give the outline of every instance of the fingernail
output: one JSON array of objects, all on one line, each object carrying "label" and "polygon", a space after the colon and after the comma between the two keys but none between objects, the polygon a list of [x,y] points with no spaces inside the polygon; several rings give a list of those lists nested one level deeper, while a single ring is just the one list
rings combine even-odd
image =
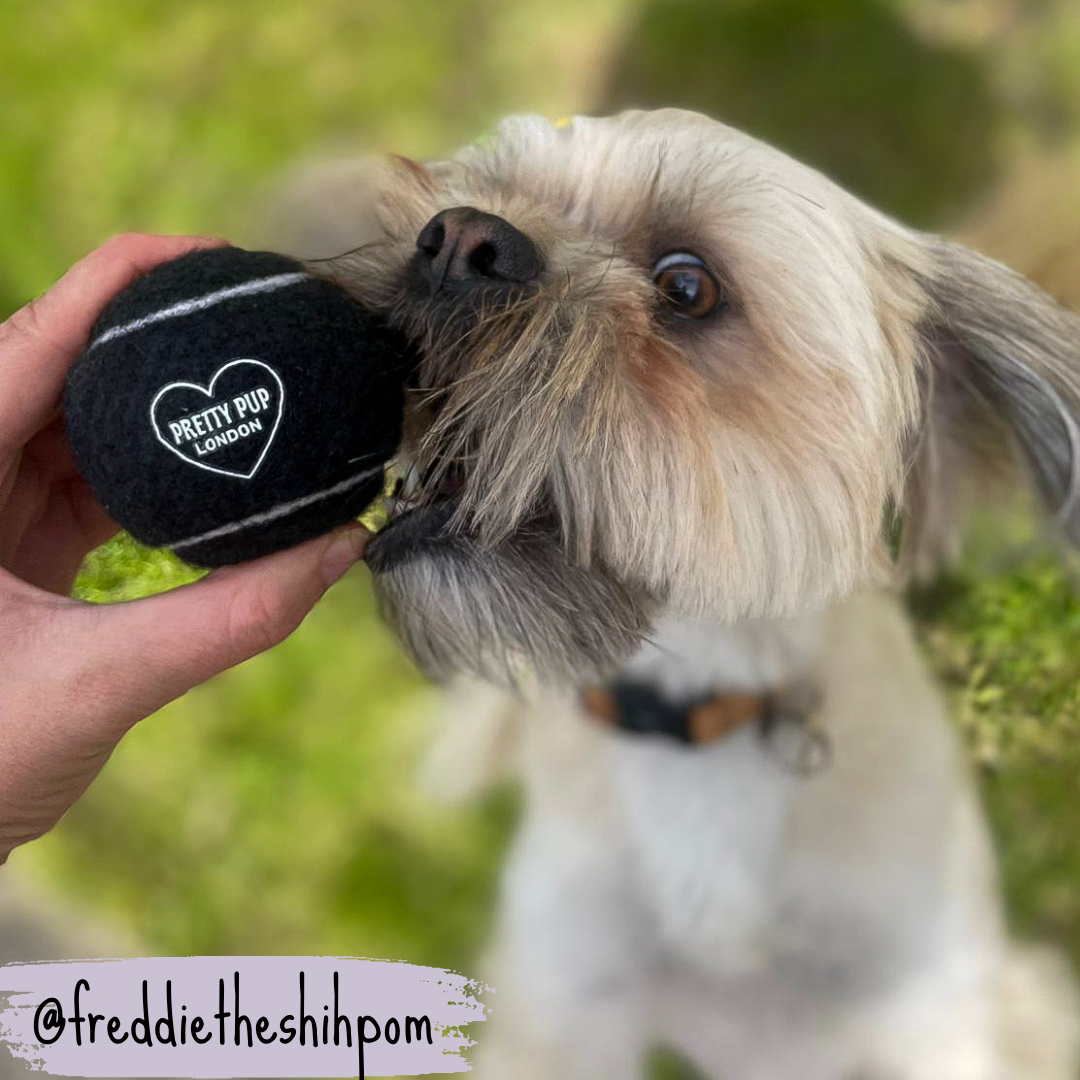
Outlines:
[{"label": "fingernail", "polygon": [[362,555],[370,534],[360,523],[353,523],[340,530],[325,550],[321,565],[323,576],[328,587],[340,579],[351,566],[355,564]]}]

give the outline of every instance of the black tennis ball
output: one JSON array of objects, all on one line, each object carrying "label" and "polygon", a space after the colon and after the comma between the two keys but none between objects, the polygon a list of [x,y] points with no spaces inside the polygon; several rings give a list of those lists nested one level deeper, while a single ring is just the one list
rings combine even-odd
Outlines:
[{"label": "black tennis ball", "polygon": [[408,342],[334,283],[315,275],[298,262],[276,254],[225,248],[193,252],[143,275],[111,301],[96,324],[89,346],[70,371],[63,400],[67,432],[80,471],[114,519],[145,545],[171,549],[188,562],[207,567],[242,561],[291,546],[356,518],[383,488],[385,463],[399,445],[409,353]]}]

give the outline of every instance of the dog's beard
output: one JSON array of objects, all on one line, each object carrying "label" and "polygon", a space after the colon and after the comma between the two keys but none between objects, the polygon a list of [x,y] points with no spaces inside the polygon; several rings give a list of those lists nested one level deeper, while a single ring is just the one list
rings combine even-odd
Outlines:
[{"label": "dog's beard", "polygon": [[501,683],[516,684],[528,668],[545,677],[570,680],[601,675],[636,646],[649,625],[640,598],[597,565],[586,569],[569,562],[553,521],[543,518],[527,520],[496,544],[482,547],[473,533],[449,524],[457,509],[453,499],[412,511],[373,540],[366,554],[386,616],[421,667],[437,677],[467,670]]},{"label": "dog's beard", "polygon": [[581,412],[596,394],[612,329],[573,302],[568,286],[509,299],[489,297],[467,308],[407,295],[391,307],[395,320],[418,343],[422,357],[410,416],[412,476],[423,476],[409,507],[370,544],[367,554],[385,614],[422,667],[438,677],[466,669],[498,681],[517,682],[525,669],[560,681],[590,678],[608,671],[640,642],[648,627],[651,599],[645,590],[616,576],[595,551],[589,518],[581,506],[581,485],[568,482],[581,437],[598,438],[595,430],[582,431]]}]

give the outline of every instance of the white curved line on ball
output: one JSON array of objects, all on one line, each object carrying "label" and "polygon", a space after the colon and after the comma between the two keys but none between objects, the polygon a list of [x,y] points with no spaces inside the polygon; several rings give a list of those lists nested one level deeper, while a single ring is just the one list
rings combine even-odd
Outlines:
[{"label": "white curved line on ball", "polygon": [[310,275],[303,272],[287,272],[223,288],[202,296],[180,302],[107,330],[91,343],[90,350],[112,340],[160,322],[201,311],[229,299],[270,292],[310,279]]},{"label": "white curved line on ball", "polygon": [[380,464],[374,468],[363,471],[329,488],[275,506],[237,522],[231,523],[178,542],[156,545],[176,551],[231,535],[253,526],[265,524],[293,513],[321,500],[343,492],[383,470],[384,466]]}]

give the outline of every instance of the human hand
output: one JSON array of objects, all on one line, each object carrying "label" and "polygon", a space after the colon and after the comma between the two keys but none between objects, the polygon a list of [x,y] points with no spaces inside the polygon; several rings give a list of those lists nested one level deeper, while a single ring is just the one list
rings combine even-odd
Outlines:
[{"label": "human hand", "polygon": [[110,298],[140,274],[188,251],[221,243],[207,238],[130,235],[116,237],[75,265],[53,288],[0,325],[0,863],[12,848],[49,830],[86,788],[131,725],[213,675],[275,645],[295,629],[319,598],[360,557],[368,533],[358,524],[267,558],[213,572],[201,581],[153,598],[107,606],[89,605],[67,598],[85,554],[118,530],[76,471],[58,408],[66,372],[85,345],[92,326]]}]

